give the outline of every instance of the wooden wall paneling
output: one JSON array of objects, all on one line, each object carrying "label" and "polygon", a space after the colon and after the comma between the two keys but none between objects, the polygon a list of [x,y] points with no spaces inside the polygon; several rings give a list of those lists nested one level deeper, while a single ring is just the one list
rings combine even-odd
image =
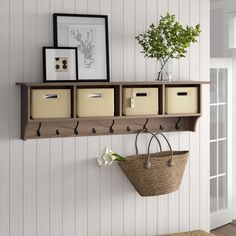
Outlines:
[{"label": "wooden wall paneling", "polygon": [[[161,195],[163,196],[158,196],[158,234],[164,234],[168,233],[168,210],[168,195]],[[168,1],[164,0],[158,0],[158,21],[160,20],[160,16],[164,16],[167,14],[169,6],[169,0]],[[160,67],[160,65],[158,62],[157,67],[157,72]],[[164,148],[167,148],[166,144],[163,145],[165,145]]]},{"label": "wooden wall paneling", "polygon": [[56,139],[50,139],[50,236],[62,236],[63,234],[63,145],[61,137]]},{"label": "wooden wall paneling", "polygon": [[[195,229],[199,228],[200,212],[200,203],[199,196],[200,198],[199,192],[200,188],[199,175],[200,168],[199,163],[199,150],[200,136],[199,123],[197,123],[196,132],[194,133],[190,133],[190,171],[190,187],[191,185],[190,192],[190,229]],[[199,80],[199,43],[195,43],[190,47],[189,52],[190,57],[189,60],[189,67],[190,69],[189,74],[189,78]],[[189,25],[195,25],[199,23],[199,0],[189,0]]]},{"label": "wooden wall paneling", "polygon": [[[210,163],[209,158],[209,88],[208,84],[207,86],[203,86],[202,95],[203,95],[202,104],[202,111],[203,115],[199,121],[200,131],[200,146],[199,148],[200,152],[199,159],[200,171],[199,175],[200,187],[200,228],[208,231],[210,224],[210,214],[209,207],[210,203],[209,183],[209,178],[210,174],[209,172],[210,168],[209,167]],[[199,69],[199,76],[200,80],[209,80],[209,66],[210,62],[209,57],[209,44],[210,38],[209,34],[210,30],[210,22],[209,18],[210,6],[210,1],[199,0],[199,17],[201,29],[202,30],[199,41],[200,45],[199,60],[200,60]]]},{"label": "wooden wall paneling", "polygon": [[[37,144],[35,140],[24,143],[24,236],[33,236],[37,234],[37,210],[36,206],[37,200],[37,193],[36,166]],[[24,37],[23,45],[24,51],[24,67],[24,76],[23,81],[38,81],[37,72],[37,2],[34,0],[26,0],[23,5],[24,17],[24,25],[23,29]]]},{"label": "wooden wall paneling", "polygon": [[[183,0],[179,1],[179,21],[180,23],[185,25],[189,25],[190,22],[189,17],[189,8],[190,0]],[[192,78],[190,78],[189,69],[189,50],[186,51],[188,51],[186,57],[180,59],[179,64],[179,79],[182,80],[192,80]]]},{"label": "wooden wall paneling", "polygon": [[49,19],[50,23],[49,28],[49,45],[53,46],[54,45],[53,34],[53,18],[52,14],[55,13],[60,13],[62,12],[63,4],[63,0],[50,0],[49,3]]},{"label": "wooden wall paneling", "polygon": [[[169,198],[167,193],[166,195],[162,195],[158,196],[158,210],[157,215],[158,213],[157,221],[158,219],[157,225],[158,223],[158,233],[159,235],[163,234],[167,234],[169,231]],[[168,146],[164,139],[161,136],[160,138],[162,149],[163,151],[168,150],[169,150]],[[169,137],[168,133],[163,133],[167,138],[169,141]]]},{"label": "wooden wall paneling", "polygon": [[[169,200],[169,218],[168,216],[169,224],[169,233],[174,233],[179,231],[179,194],[179,190],[169,194],[168,196]],[[172,149],[178,151],[179,147],[179,137],[178,132],[171,132],[173,133],[169,133],[169,139]]]},{"label": "wooden wall paneling", "polygon": [[99,10],[100,6],[99,7],[100,1],[101,0],[87,0],[88,10],[88,14],[99,14]]},{"label": "wooden wall paneling", "polygon": [[[9,149],[10,157],[9,162],[10,166],[10,176],[9,174],[10,181],[9,185],[10,189],[10,194],[9,198],[10,204],[10,235],[13,236],[23,236],[24,215],[23,200],[24,202],[23,181],[23,143],[21,139],[20,141],[21,126],[19,121],[21,116],[20,91],[14,83],[17,81],[22,81],[23,77],[23,9],[22,7],[23,1],[19,0],[9,2],[10,6],[9,16],[10,22],[10,28],[9,26],[10,34],[10,67],[11,65],[9,83],[10,81],[9,101],[10,117],[9,121],[10,127],[10,144]],[[1,205],[1,212],[4,212],[4,216],[7,221],[7,213]],[[3,230],[8,225],[2,226],[0,222],[0,226]],[[3,166],[1,162],[1,165],[6,169],[6,159]],[[6,232],[4,234],[0,229],[0,235],[7,235]],[[1,99],[6,105],[6,99]],[[6,179],[1,176],[1,180],[2,179],[7,182]],[[6,10],[6,7],[2,7],[0,8]],[[4,189],[2,193],[7,193]],[[4,15],[2,11],[0,15]],[[4,206],[7,206],[6,201]],[[3,52],[2,48],[0,52]],[[2,174],[2,169],[0,171]],[[0,69],[3,71],[3,68]],[[0,148],[3,150],[3,147]],[[6,26],[5,24],[1,24]]]},{"label": "wooden wall paneling", "polygon": [[100,0],[100,14],[103,15],[108,15],[108,31],[109,47],[109,62],[110,76],[110,80],[112,80],[111,75],[111,58],[112,52],[111,54],[112,37],[111,32],[112,32],[111,28],[112,30],[112,0]]},{"label": "wooden wall paneling", "polygon": [[76,0],[62,0],[62,5],[63,3],[62,7],[63,13],[75,13],[76,11]]},{"label": "wooden wall paneling", "polygon": [[36,141],[32,140],[25,143],[24,150],[24,236],[36,236],[37,234],[37,210],[36,206],[37,200],[37,165],[36,161],[37,157],[37,148]]},{"label": "wooden wall paneling", "polygon": [[100,202],[99,195],[100,191],[99,186],[99,169],[97,165],[97,160],[96,160],[99,155],[99,136],[95,137],[88,137],[88,147],[94,147],[92,148],[88,148],[88,236],[93,236],[98,235],[99,229],[99,212],[100,208],[99,203]]},{"label": "wooden wall paneling", "polygon": [[[157,23],[157,7],[158,1],[154,0],[147,0],[146,3],[147,4],[146,9],[146,26],[148,29],[151,23],[152,25],[152,23],[156,25]],[[149,81],[154,81],[156,80],[157,72],[157,63],[155,59],[153,59],[147,58],[146,62],[147,64],[147,78],[145,78]],[[144,54],[141,55],[144,57]]]},{"label": "wooden wall paneling", "polygon": [[42,140],[37,140],[37,157],[36,164],[37,168],[36,172],[37,184],[36,183],[37,189],[37,203],[36,201],[37,207],[37,236],[49,236],[50,234],[50,218],[49,214],[50,206],[50,152],[49,141],[48,139],[44,139]]},{"label": "wooden wall paneling", "polygon": [[134,79],[134,74],[135,68],[134,64],[135,60],[135,44],[136,46],[135,37],[135,0],[130,0],[128,1],[124,1],[124,57],[123,61],[124,67],[124,80],[127,81],[133,81]]},{"label": "wooden wall paneling", "polygon": [[[170,69],[172,73],[172,79],[173,81],[180,80],[179,75],[179,59],[171,59],[171,63],[170,67],[172,67],[172,69]],[[179,0],[169,0],[169,12],[170,14],[174,14],[176,18],[177,22],[179,19]]]},{"label": "wooden wall paneling", "polygon": [[62,182],[63,190],[63,194],[62,198],[63,202],[62,201],[63,207],[63,235],[72,236],[76,235],[75,234],[75,181],[75,165],[76,161],[75,156],[75,138],[67,138],[63,140],[63,167],[62,171],[63,175],[63,184]]},{"label": "wooden wall paneling", "polygon": [[76,235],[81,236],[86,236],[88,228],[87,229],[88,223],[88,170],[88,158],[87,160],[88,144],[87,137],[78,137],[80,138],[76,138]]},{"label": "wooden wall paneling", "polygon": [[10,167],[9,144],[9,138],[10,134],[9,131],[10,127],[9,120],[9,87],[10,65],[10,56],[9,54],[10,50],[10,46],[9,42],[10,38],[10,34],[9,7],[10,9],[9,1],[5,0],[0,2],[0,19],[2,23],[0,26],[1,32],[1,43],[0,48],[2,57],[4,59],[0,65],[1,72],[0,89],[0,100],[1,114],[0,119],[1,123],[0,127],[1,131],[0,138],[1,138],[0,145],[0,186],[1,190],[0,207],[0,235],[9,235],[10,225],[9,219],[10,215],[9,209],[10,205],[9,185],[10,181],[9,176]]},{"label": "wooden wall paneling", "polygon": [[196,132],[197,133],[190,133],[190,197],[189,195],[190,201],[190,230],[196,229],[199,228],[200,212],[200,205],[199,192],[200,188],[199,187],[200,184],[199,179],[199,167],[200,169],[199,162],[199,134],[198,136],[199,130],[199,125],[197,125]]},{"label": "wooden wall paneling", "polygon": [[[136,212],[135,205],[135,197],[136,191],[129,181],[127,177],[124,175],[124,221],[123,219],[124,225],[124,236],[134,236],[135,234],[135,210]],[[131,134],[132,135],[124,135],[124,156],[133,155],[135,152],[135,148],[134,143],[135,139],[135,135]]]},{"label": "wooden wall paneling", "polygon": [[[50,235],[50,219],[49,215],[50,205],[50,161],[49,142],[49,138],[44,140],[36,140],[37,150],[37,164],[36,162],[37,170],[37,200],[36,204],[37,210],[37,235]],[[36,3],[36,36],[36,50],[36,73],[37,81],[43,81],[42,51],[42,46],[49,46],[50,34],[50,19],[51,15],[49,13],[49,0],[44,0]]]},{"label": "wooden wall paneling", "polygon": [[111,48],[112,46],[111,53],[112,51],[111,58],[111,81],[120,81],[124,80],[124,67],[123,63],[124,47],[124,11],[123,13],[124,5],[124,1],[122,0],[118,1],[114,0],[112,0],[112,7],[111,12],[112,10],[111,23],[112,23],[111,30]]},{"label": "wooden wall paneling", "polygon": [[[111,185],[112,189],[112,215],[111,230],[111,234],[109,235],[120,236],[118,235],[123,235],[124,223],[124,183],[123,185],[124,180],[124,176],[118,164],[114,164],[112,167]],[[124,136],[122,135],[115,135],[117,136],[112,136],[111,142],[112,140],[112,142],[111,146],[113,151],[123,156],[124,154],[123,144],[124,140]]]},{"label": "wooden wall paneling", "polygon": [[[147,201],[146,203],[147,198],[145,197],[140,196],[138,192],[136,190],[135,193],[135,235],[139,235],[141,236],[146,234],[147,215],[146,214],[146,207]],[[147,153],[147,143],[146,134],[140,134],[138,138],[138,150],[139,154],[146,153]]]},{"label": "wooden wall paneling", "polygon": [[36,36],[37,36],[36,43],[37,41],[36,50],[36,73],[37,81],[39,81],[43,82],[43,77],[42,48],[44,46],[50,46],[49,41],[50,35],[49,37],[50,31],[50,18],[52,18],[52,17],[49,13],[49,0],[40,0],[42,1],[35,3],[37,4],[36,8],[37,10],[36,29],[37,29]]},{"label": "wooden wall paneling", "polygon": [[[189,50],[190,56],[190,60],[189,64],[190,68],[190,79],[193,80],[200,80],[200,75],[199,62],[200,64],[199,56],[200,46],[199,42],[199,38],[198,37],[198,42],[194,43],[191,45]],[[189,19],[189,24],[193,26],[194,26],[200,23],[200,17],[199,0],[190,0],[189,3],[190,7],[189,14],[190,18]]]},{"label": "wooden wall paneling", "polygon": [[[190,201],[189,203],[190,189],[191,187],[189,183],[190,174],[189,172],[190,158],[189,158],[184,175],[182,184],[184,187],[180,186],[179,195],[179,201],[180,199],[179,208],[180,212],[179,213],[179,221],[180,223],[179,230],[189,230],[190,226],[190,219],[189,221],[190,213],[189,214],[190,209],[189,207]],[[179,21],[183,24],[189,24],[189,0],[182,0],[184,1],[179,1]],[[189,80],[189,54],[188,52],[185,58],[181,58],[179,62],[179,80]],[[186,147],[188,151],[190,147],[190,143],[188,146],[190,132],[179,133],[179,138],[180,142],[179,146],[180,150],[185,149],[185,146]],[[184,206],[182,201],[183,201],[185,202]]]},{"label": "wooden wall paneling", "polygon": [[[157,212],[158,214],[157,207],[158,197],[156,196],[152,197],[148,197],[146,200],[147,202],[146,209],[146,235],[157,235],[157,229],[158,227],[157,222],[158,224],[157,217]],[[153,140],[151,145],[150,148],[150,153],[152,153],[159,152],[160,150],[157,142],[155,141],[157,140]],[[147,139],[146,142],[148,146],[149,141],[152,136],[151,134],[147,134],[146,137]]]},{"label": "wooden wall paneling", "polygon": [[[179,189],[179,230],[180,232],[189,231],[190,225],[189,226],[190,219],[189,221],[190,215],[189,207],[190,201],[189,202],[190,191],[190,180],[189,182],[190,174],[189,166],[190,164],[190,157],[191,159],[190,155],[189,157],[183,177],[182,182]],[[189,136],[190,136],[189,132],[182,132],[179,136],[179,150],[189,150],[190,146],[189,141]]]},{"label": "wooden wall paneling", "polygon": [[[112,232],[113,225],[112,224],[113,220],[119,225],[120,218],[116,219],[112,218],[115,217],[120,214],[116,211],[117,214],[113,215],[112,214],[112,202],[113,204],[112,197],[112,191],[113,187],[117,188],[116,181],[116,177],[115,175],[114,182],[113,184],[112,181],[113,181],[112,174],[112,167],[108,165],[109,166],[106,166],[98,167],[98,163],[96,163],[100,173],[99,185],[100,187],[100,201],[99,203],[100,207],[99,220],[100,224],[100,228],[99,235],[101,235],[108,236],[113,235]],[[111,136],[100,136],[99,145],[99,157],[104,152],[104,148],[107,147],[113,150],[111,144]]]},{"label": "wooden wall paneling", "polygon": [[[136,36],[141,33],[142,33],[146,30],[146,26],[147,18],[146,16],[147,0],[136,0],[135,3],[135,36]],[[135,40],[135,46],[136,44],[135,51],[136,49],[135,60],[135,80],[138,81],[145,81],[147,76],[147,72],[146,59],[143,53],[141,53],[142,49],[141,45]]]},{"label": "wooden wall paneling", "polygon": [[75,0],[75,5],[76,3],[75,10],[77,14],[87,14],[88,12],[88,1],[86,0]]},{"label": "wooden wall paneling", "polygon": [[[179,191],[176,191],[176,192],[169,194],[169,204],[169,233],[179,232],[179,220],[178,222],[179,214]],[[170,66],[172,75],[171,76],[172,80],[175,81],[179,80],[179,60],[173,59],[172,59],[169,66]],[[168,9],[170,14],[174,14],[176,16],[176,20],[179,20],[179,0],[170,0],[169,3]],[[169,139],[172,146],[173,150],[178,150],[179,148],[179,141],[180,143],[179,137],[179,133],[174,133],[170,132],[169,135]]]}]

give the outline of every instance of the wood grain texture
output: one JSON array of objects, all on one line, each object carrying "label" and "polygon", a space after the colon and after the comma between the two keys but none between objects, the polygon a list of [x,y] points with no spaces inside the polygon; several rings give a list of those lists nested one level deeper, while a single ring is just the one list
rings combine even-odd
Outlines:
[{"label": "wood grain texture", "polygon": [[[151,22],[155,22],[168,11],[176,15],[179,20],[186,24],[195,24],[200,22],[202,31],[199,43],[190,48],[187,57],[173,63],[173,78],[176,84],[183,80],[193,80],[208,81],[209,43],[209,0],[128,0],[44,0],[40,1],[32,0],[0,0],[1,38],[0,50],[1,52],[0,109],[1,107],[0,122],[0,187],[1,191],[0,204],[0,235],[9,236],[61,236],[65,235],[90,236],[121,235],[128,236],[165,234],[169,232],[187,231],[191,228],[198,227],[205,230],[209,230],[209,202],[208,165],[209,159],[208,134],[207,130],[209,113],[207,104],[208,100],[208,84],[203,90],[204,103],[202,109],[203,113],[197,129],[197,133],[190,137],[189,132],[173,133],[167,134],[176,149],[191,149],[192,154],[188,163],[181,186],[178,192],[165,196],[145,198],[139,197],[133,187],[117,166],[98,168],[96,160],[106,144],[120,154],[127,155],[134,153],[134,134],[129,134],[114,136],[79,137],[21,141],[19,137],[20,131],[20,89],[14,84],[22,81],[32,86],[29,82],[42,82],[41,46],[53,46],[52,12],[65,12],[91,14],[108,14],[109,21],[110,56],[111,72],[113,85],[117,85],[116,81],[133,82],[149,81],[155,84],[154,80],[157,67],[155,62],[144,58],[134,38],[139,32],[143,32]],[[150,135],[144,135],[140,140],[140,150],[145,151]],[[156,151],[156,147],[152,145],[152,151]],[[131,128],[137,125],[130,123]],[[82,85],[88,86],[89,82]],[[90,124],[92,129],[93,119]]]}]

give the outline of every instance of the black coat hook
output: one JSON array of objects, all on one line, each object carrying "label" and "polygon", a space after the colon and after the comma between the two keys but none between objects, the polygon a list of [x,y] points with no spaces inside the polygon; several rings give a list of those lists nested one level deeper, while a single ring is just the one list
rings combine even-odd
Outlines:
[{"label": "black coat hook", "polygon": [[127,131],[130,132],[131,130],[129,126],[127,126]]},{"label": "black coat hook", "polygon": [[59,130],[57,128],[56,133],[58,135],[60,135]]},{"label": "black coat hook", "polygon": [[175,125],[175,129],[178,130],[180,129],[179,123],[180,121],[180,117],[179,117]]},{"label": "black coat hook", "polygon": [[92,130],[93,135],[94,134],[96,134],[96,129],[94,127]]},{"label": "black coat hook", "polygon": [[41,135],[40,128],[41,130],[41,123],[39,123],[39,126],[36,133],[37,133],[37,136],[40,137]]},{"label": "black coat hook", "polygon": [[148,119],[147,117],[145,124],[143,125],[143,129],[146,130],[147,130],[147,125],[149,120]]},{"label": "black coat hook", "polygon": [[160,126],[160,130],[163,130],[164,128],[161,124]]},{"label": "black coat hook", "polygon": [[109,129],[111,134],[112,132],[113,134],[114,130],[113,128],[115,120],[113,118],[113,121]]},{"label": "black coat hook", "polygon": [[78,131],[79,121],[78,121],[74,130],[74,134],[77,135],[78,135],[79,132]]}]

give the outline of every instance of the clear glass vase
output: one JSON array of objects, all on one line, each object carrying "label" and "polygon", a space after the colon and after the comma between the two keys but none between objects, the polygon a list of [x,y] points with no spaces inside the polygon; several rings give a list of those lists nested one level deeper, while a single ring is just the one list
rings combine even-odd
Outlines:
[{"label": "clear glass vase", "polygon": [[159,81],[171,81],[172,79],[172,61],[169,59],[165,64],[163,67],[159,61],[158,65],[158,69],[156,75],[156,80]]}]

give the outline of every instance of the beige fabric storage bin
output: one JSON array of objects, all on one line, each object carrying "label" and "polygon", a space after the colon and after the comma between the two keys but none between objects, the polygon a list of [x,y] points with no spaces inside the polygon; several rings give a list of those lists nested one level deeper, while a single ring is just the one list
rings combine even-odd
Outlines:
[{"label": "beige fabric storage bin", "polygon": [[90,117],[109,116],[114,116],[114,89],[110,88],[98,88],[94,89],[90,88],[88,89],[77,89],[77,116],[80,117]]},{"label": "beige fabric storage bin", "polygon": [[123,115],[129,116],[130,115],[154,115],[158,114],[159,109],[158,108],[158,88],[150,88],[145,87],[141,88],[124,88],[123,91]]},{"label": "beige fabric storage bin", "polygon": [[165,91],[166,93],[165,98],[165,110],[166,114],[179,114],[194,113],[198,113],[198,88],[196,87],[167,87]]},{"label": "beige fabric storage bin", "polygon": [[70,89],[32,89],[31,92],[31,116],[33,119],[46,118],[66,118],[71,117],[71,93]]}]

